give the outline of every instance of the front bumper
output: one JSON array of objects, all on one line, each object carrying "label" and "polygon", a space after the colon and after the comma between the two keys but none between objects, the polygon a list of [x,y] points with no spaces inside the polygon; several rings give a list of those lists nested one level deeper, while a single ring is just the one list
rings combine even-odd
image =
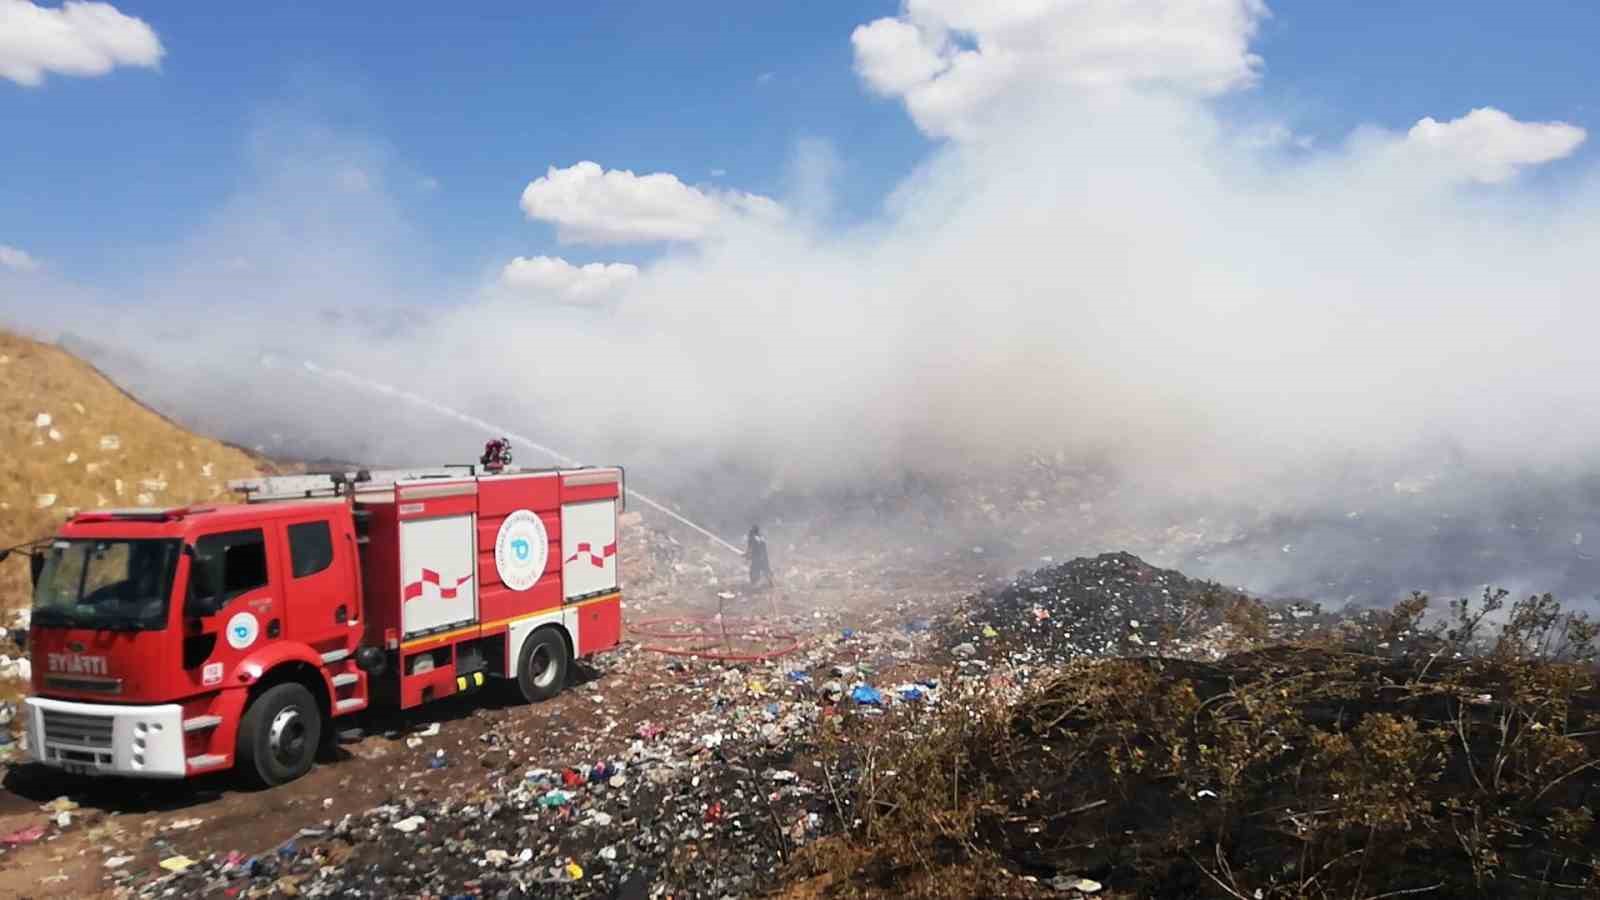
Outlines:
[{"label": "front bumper", "polygon": [[177,704],[139,706],[84,703],[31,697],[25,700],[28,748],[35,759],[43,764],[83,774],[100,775],[120,775],[156,778],[183,778],[187,773],[183,708]]}]

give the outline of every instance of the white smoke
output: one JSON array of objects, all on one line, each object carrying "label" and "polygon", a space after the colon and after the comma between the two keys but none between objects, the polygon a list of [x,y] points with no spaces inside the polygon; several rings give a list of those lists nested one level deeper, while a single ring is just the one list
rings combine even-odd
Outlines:
[{"label": "white smoke", "polygon": [[639,473],[732,459],[806,489],[840,487],[884,473],[995,470],[1038,448],[1109,457],[1151,497],[1176,492],[1340,508],[1336,472],[1421,472],[1466,459],[1476,471],[1576,472],[1600,435],[1589,397],[1600,371],[1592,346],[1600,275],[1600,181],[1591,162],[1572,159],[1533,187],[1528,171],[1571,157],[1587,137],[1579,124],[1521,121],[1511,109],[1417,110],[1412,121],[1307,139],[1291,121],[1233,115],[1215,99],[1271,75],[1249,46],[1265,7],[1253,0],[1133,4],[1038,0],[1024,16],[987,17],[988,4],[922,0],[894,19],[865,24],[853,37],[865,86],[904,101],[907,113],[936,140],[868,222],[841,228],[829,217],[831,178],[850,150],[810,144],[797,153],[790,195],[759,199],[763,215],[736,214],[735,194],[608,171],[535,160],[522,205],[587,242],[671,236],[672,247],[634,272],[542,262],[561,290],[606,273],[604,288],[580,305],[494,289],[511,255],[480,260],[470,284],[444,277],[393,200],[399,164],[367,142],[329,138],[298,157],[268,156],[254,188],[109,313],[73,303],[58,314],[80,332],[182,364],[148,380],[184,378],[172,401],[300,433],[337,453],[417,456],[463,445],[460,434],[244,364],[266,350],[354,372],[518,427],[599,462],[625,452]]}]

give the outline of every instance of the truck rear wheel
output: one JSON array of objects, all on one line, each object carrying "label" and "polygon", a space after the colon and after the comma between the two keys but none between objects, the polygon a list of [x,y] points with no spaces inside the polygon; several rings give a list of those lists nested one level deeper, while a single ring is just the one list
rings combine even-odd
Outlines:
[{"label": "truck rear wheel", "polygon": [[565,685],[569,660],[565,640],[554,629],[546,628],[535,632],[525,641],[521,651],[517,671],[517,682],[522,695],[529,703],[547,700],[557,695]]},{"label": "truck rear wheel", "polygon": [[277,786],[299,778],[312,768],[321,739],[322,725],[321,713],[313,696],[303,685],[291,682],[273,686],[256,698],[247,709],[238,731],[237,754],[240,768],[247,777],[265,786]]}]

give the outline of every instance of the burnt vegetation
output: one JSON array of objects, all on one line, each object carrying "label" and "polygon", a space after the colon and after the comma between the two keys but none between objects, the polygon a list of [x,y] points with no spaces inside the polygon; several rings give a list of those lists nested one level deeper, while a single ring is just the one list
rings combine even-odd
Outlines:
[{"label": "burnt vegetation", "polygon": [[[1486,589],[1480,597],[1458,599],[1432,617],[1430,597],[1415,593],[1391,609],[1343,619],[1292,639],[1205,660],[1158,656],[1081,658],[1039,673],[1006,697],[990,679],[968,679],[941,708],[886,721],[846,723],[822,738],[839,835],[808,848],[792,863],[806,894],[835,896],[1069,896],[1080,887],[1111,897],[1341,898],[1436,897],[1571,897],[1600,895],[1600,836],[1594,821],[1600,759],[1600,702],[1594,687],[1598,626],[1546,594],[1511,602],[1506,591]],[[1269,610],[1244,608],[1232,592],[1214,591],[1206,617],[1232,622],[1235,634],[1263,637]]]}]

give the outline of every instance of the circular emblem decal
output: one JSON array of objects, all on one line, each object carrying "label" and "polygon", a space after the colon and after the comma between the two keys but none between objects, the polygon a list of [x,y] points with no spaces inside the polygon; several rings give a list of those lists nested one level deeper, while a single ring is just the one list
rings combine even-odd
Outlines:
[{"label": "circular emblem decal", "polygon": [[226,626],[226,640],[231,647],[241,650],[247,648],[255,643],[259,634],[259,624],[257,618],[249,612],[239,612],[230,618]]},{"label": "circular emblem decal", "polygon": [[498,575],[505,585],[515,591],[523,591],[532,587],[545,570],[549,547],[548,535],[543,523],[535,513],[526,509],[518,509],[507,516],[498,529],[495,545],[495,561]]}]

